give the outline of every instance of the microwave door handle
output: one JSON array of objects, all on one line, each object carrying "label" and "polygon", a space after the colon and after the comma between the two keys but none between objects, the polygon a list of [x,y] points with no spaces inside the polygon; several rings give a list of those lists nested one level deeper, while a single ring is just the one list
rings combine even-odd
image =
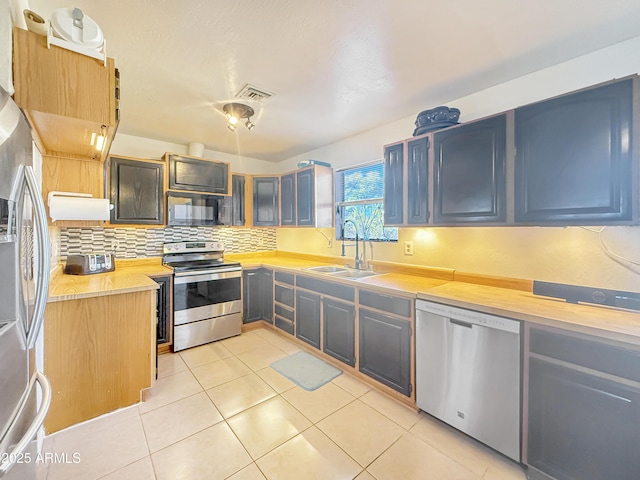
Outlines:
[{"label": "microwave door handle", "polygon": [[23,436],[15,445],[12,450],[2,457],[0,465],[0,477],[1,479],[15,463],[15,460],[20,458],[22,453],[27,447],[42,426],[48,412],[52,397],[50,384],[47,378],[41,372],[36,371],[32,377],[27,391],[23,398],[20,408],[17,414],[14,418],[19,419],[27,405],[30,394],[36,382],[40,385],[42,394],[39,408],[37,413]]},{"label": "microwave door handle", "polygon": [[29,324],[29,330],[27,336],[27,345],[29,349],[34,347],[41,328],[44,321],[44,312],[48,295],[48,289],[50,277],[50,249],[47,218],[43,200],[35,176],[32,166],[25,166],[25,173],[26,185],[31,197],[35,212],[35,222],[34,228],[37,240],[38,248],[37,255],[38,267],[34,311],[34,317]]}]

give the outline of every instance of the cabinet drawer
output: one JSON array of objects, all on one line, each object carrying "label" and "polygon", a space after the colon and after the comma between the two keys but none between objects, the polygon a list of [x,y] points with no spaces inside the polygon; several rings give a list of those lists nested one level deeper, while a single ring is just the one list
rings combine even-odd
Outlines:
[{"label": "cabinet drawer", "polygon": [[293,286],[295,278],[294,274],[283,272],[275,272],[275,281]]},{"label": "cabinet drawer", "polygon": [[288,333],[292,335],[294,334],[294,326],[293,322],[291,322],[277,315],[275,317],[275,326]]},{"label": "cabinet drawer", "polygon": [[397,315],[407,317],[411,317],[411,313],[413,309],[412,300],[404,298],[395,297],[375,292],[364,290],[359,290],[359,301],[360,305],[366,306],[391,313]]},{"label": "cabinet drawer", "polygon": [[571,336],[545,330],[532,328],[530,332],[529,347],[530,352],[553,358],[609,374],[635,381],[640,383],[640,350],[611,345],[587,336]]},{"label": "cabinet drawer", "polygon": [[353,287],[349,287],[342,284],[332,283],[308,277],[301,276],[297,276],[296,281],[297,286],[314,292],[331,296],[354,302],[355,298],[355,290]]},{"label": "cabinet drawer", "polygon": [[275,301],[279,302],[292,307],[294,306],[294,289],[291,287],[287,287],[282,285],[276,284],[275,287]]},{"label": "cabinet drawer", "polygon": [[285,307],[281,306],[283,305],[276,304],[275,307],[275,314],[285,318],[292,322],[294,321],[294,311]]}]

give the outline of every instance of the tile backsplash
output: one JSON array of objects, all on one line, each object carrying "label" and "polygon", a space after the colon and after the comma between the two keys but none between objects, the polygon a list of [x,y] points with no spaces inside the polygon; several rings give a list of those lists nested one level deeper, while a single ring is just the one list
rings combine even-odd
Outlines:
[{"label": "tile backsplash", "polygon": [[218,241],[224,244],[226,253],[246,253],[256,251],[276,250],[276,228],[194,227],[136,228],[111,228],[93,227],[91,228],[60,228],[60,257],[64,259],[70,254],[76,254],[98,252],[114,253],[117,258],[133,258],[156,257],[161,256],[163,243],[178,241]]}]

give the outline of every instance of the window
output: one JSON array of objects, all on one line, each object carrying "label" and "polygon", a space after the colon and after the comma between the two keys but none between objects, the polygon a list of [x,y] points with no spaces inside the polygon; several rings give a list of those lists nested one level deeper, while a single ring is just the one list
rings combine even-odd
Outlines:
[{"label": "window", "polygon": [[[343,224],[344,226],[344,239],[354,239],[356,231],[354,225],[356,225],[359,238],[376,241],[398,241],[398,229],[394,227],[383,227],[384,213],[383,197],[384,193],[384,163],[380,161],[374,163],[336,171],[336,205],[337,209],[336,222],[336,238],[339,240],[343,239]],[[351,221],[344,225],[347,220]]]}]

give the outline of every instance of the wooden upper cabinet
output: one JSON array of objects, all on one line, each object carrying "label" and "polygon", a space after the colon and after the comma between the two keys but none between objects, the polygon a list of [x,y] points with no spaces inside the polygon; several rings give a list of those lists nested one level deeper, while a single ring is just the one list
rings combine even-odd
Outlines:
[{"label": "wooden upper cabinet", "polygon": [[403,215],[404,189],[404,143],[399,143],[385,147],[384,154],[384,225],[402,225],[404,219]]},{"label": "wooden upper cabinet", "polygon": [[637,128],[633,124],[634,90],[637,90],[637,76],[628,78],[519,108],[515,112],[516,161],[515,166],[515,222],[526,224],[556,224],[569,225],[625,223],[636,221],[635,176],[637,172],[633,159],[637,156]]},{"label": "wooden upper cabinet", "polygon": [[[103,154],[107,152],[118,122],[119,83],[113,59],[108,57],[106,66],[99,60],[56,46],[47,47],[47,38],[19,28],[14,28],[13,59],[15,94],[15,101],[27,114],[37,134],[43,153],[48,155],[69,154],[102,160]],[[91,145],[91,133],[100,134],[103,125],[107,140],[101,152]]]},{"label": "wooden upper cabinet", "polygon": [[160,225],[164,224],[165,220],[164,197],[163,193],[164,183],[164,165],[160,162],[123,158],[111,156],[110,183],[110,200],[114,207],[111,213],[111,224],[127,224]]},{"label": "wooden upper cabinet", "polygon": [[502,222],[506,221],[505,204],[506,189],[505,180],[506,119],[504,114],[434,133],[434,224],[450,224],[472,222]]},{"label": "wooden upper cabinet", "polygon": [[173,190],[195,192],[222,195],[230,195],[231,173],[229,162],[224,162],[169,153],[165,153],[164,158],[168,162],[169,174],[168,189]]}]

